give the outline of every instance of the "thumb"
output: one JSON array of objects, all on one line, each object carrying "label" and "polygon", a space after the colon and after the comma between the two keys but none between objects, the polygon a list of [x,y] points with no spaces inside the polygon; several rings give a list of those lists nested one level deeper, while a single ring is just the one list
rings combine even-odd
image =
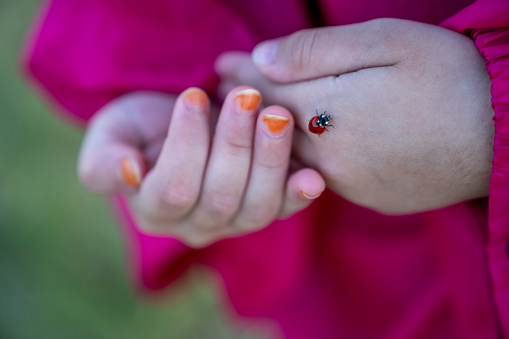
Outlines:
[{"label": "thumb", "polygon": [[172,95],[162,93],[146,91],[134,91],[116,98],[98,111],[88,125],[79,155],[78,168],[78,175],[84,186],[94,193],[104,194],[127,193],[133,193],[137,191],[149,167],[158,157],[169,123],[176,98]]},{"label": "thumb", "polygon": [[395,19],[377,19],[361,23],[349,25],[308,29],[302,30],[288,36],[272,40],[265,41],[257,45],[253,51],[252,56],[253,61],[261,73],[270,79],[277,82],[291,82],[354,72],[364,68],[382,67],[395,65],[402,59],[404,43],[399,32],[403,32],[406,21]]},{"label": "thumb", "polygon": [[142,154],[133,146],[120,143],[112,143],[99,149],[92,150],[86,146],[82,147],[78,164],[78,174],[81,181],[86,188],[91,191],[98,194],[104,194],[127,193],[136,191],[140,185],[143,177],[147,171],[147,167],[146,162]]},{"label": "thumb", "polygon": [[78,162],[78,176],[83,185],[89,190],[95,193],[102,194],[128,193],[136,191],[140,184],[143,177],[147,170],[147,165],[139,146],[139,141],[136,136],[136,132],[130,129],[106,110],[98,114],[98,118],[92,120],[88,127],[80,150]]}]

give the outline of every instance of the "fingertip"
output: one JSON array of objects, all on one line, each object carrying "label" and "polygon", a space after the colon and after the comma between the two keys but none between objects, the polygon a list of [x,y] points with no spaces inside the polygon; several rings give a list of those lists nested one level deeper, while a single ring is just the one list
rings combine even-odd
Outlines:
[{"label": "fingertip", "polygon": [[[166,145],[169,139],[174,148],[176,144],[181,144],[184,142],[194,142],[197,140],[191,140],[189,134],[201,136],[207,139],[209,134],[204,132],[210,130],[210,123],[211,101],[208,95],[203,89],[196,87],[190,87],[179,94],[171,116],[171,120],[168,126],[168,130],[165,143]],[[162,151],[168,150],[168,147],[163,147]],[[186,133],[188,132],[195,132],[193,133]]]},{"label": "fingertip", "polygon": [[325,189],[325,182],[321,175],[315,170],[308,168],[295,172],[289,179],[287,187],[286,200],[280,212],[280,216],[284,218],[292,215],[302,210],[321,195]]},{"label": "fingertip", "polygon": [[227,63],[228,57],[228,52],[226,52],[221,54],[215,59],[214,64],[214,69],[216,73],[220,75],[224,73],[227,69],[227,67],[225,67],[229,64]]},{"label": "fingertip", "polygon": [[285,38],[277,38],[279,39],[270,40],[259,43],[252,51],[251,58],[258,71],[266,78],[277,83],[286,83],[291,82],[300,77],[300,74],[295,74],[295,70],[291,68],[291,64],[289,60],[286,60],[284,44]]},{"label": "fingertip", "polygon": [[200,88],[196,87],[191,87],[182,92],[181,96],[183,99],[183,103],[187,110],[192,111],[206,108],[210,105],[210,101],[205,91]]},{"label": "fingertip", "polygon": [[325,182],[322,176],[315,170],[308,168],[299,171],[298,173],[296,187],[300,196],[300,198],[309,201],[315,200],[317,198],[322,194],[326,187]]},{"label": "fingertip", "polygon": [[275,63],[278,48],[279,44],[279,40],[270,40],[259,43],[255,48],[252,53],[252,60],[255,65],[260,68],[264,69],[270,66]]},{"label": "fingertip", "polygon": [[222,75],[230,73],[232,68],[232,60],[234,53],[232,56],[232,52],[224,52],[217,57],[214,63],[214,70],[220,75]]}]

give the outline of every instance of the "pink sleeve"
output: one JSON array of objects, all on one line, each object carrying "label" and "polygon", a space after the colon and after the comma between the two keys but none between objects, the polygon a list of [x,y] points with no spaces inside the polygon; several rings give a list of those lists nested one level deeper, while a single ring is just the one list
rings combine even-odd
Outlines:
[{"label": "pink sleeve", "polygon": [[128,249],[128,268],[132,281],[137,289],[144,292],[155,291],[162,289],[179,277],[188,267],[199,259],[201,251],[191,249],[175,239],[162,237],[152,236],[140,233],[128,207],[124,198],[119,195],[112,200],[113,206],[119,220],[124,227],[124,233]]},{"label": "pink sleeve", "polygon": [[83,122],[87,120],[103,105],[117,96],[136,90],[151,90],[172,93],[178,93],[190,86],[200,86],[212,94],[218,82],[213,71],[213,63],[218,54],[226,50],[251,50],[256,41],[243,23],[229,9],[213,0],[179,1],[155,0],[54,0],[49,3],[28,47],[25,59],[29,72],[60,106]]},{"label": "pink sleeve", "polygon": [[509,338],[509,174],[509,0],[479,0],[445,22],[442,26],[470,35],[474,40],[481,53],[484,57],[487,70],[492,81],[492,103],[495,113],[494,119],[496,134],[494,142],[494,157],[489,199],[489,222],[487,250],[487,258],[491,275],[495,305],[499,315],[500,324],[505,338]]},{"label": "pink sleeve", "polygon": [[[214,92],[217,81],[212,65],[220,53],[227,50],[251,50],[256,41],[242,22],[227,8],[213,0],[178,1],[166,0],[54,0],[47,3],[26,50],[24,63],[28,71],[46,94],[76,122],[83,124],[102,106],[112,99],[129,91],[151,90],[177,94],[189,86],[202,87],[210,93]],[[197,260],[198,251],[193,251],[174,239],[148,236],[139,232],[123,200],[118,198],[114,200],[115,209],[125,228],[135,284],[150,290],[156,290],[164,287],[176,278],[191,264]]]}]

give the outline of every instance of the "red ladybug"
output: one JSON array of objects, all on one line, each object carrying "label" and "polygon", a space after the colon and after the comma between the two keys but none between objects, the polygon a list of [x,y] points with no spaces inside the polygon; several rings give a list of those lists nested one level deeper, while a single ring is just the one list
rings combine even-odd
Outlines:
[{"label": "red ladybug", "polygon": [[325,112],[321,114],[313,117],[309,122],[309,131],[315,134],[321,134],[325,131],[327,130],[328,131],[326,127],[329,126],[335,127],[333,125],[329,125],[329,122],[331,119],[330,115],[326,115]]}]

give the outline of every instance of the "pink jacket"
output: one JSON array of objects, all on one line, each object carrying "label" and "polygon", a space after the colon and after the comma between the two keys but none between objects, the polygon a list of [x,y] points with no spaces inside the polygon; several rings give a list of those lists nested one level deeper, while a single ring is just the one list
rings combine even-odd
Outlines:
[{"label": "pink jacket", "polygon": [[321,0],[316,2],[297,0],[259,1],[213,0],[174,1],[170,0],[53,0],[46,7],[27,52],[26,61],[31,73],[75,121],[84,123],[105,103],[126,92],[142,89],[178,93],[190,86],[199,86],[213,93],[218,80],[213,71],[213,63],[217,55],[226,50],[251,50],[258,41],[287,34],[314,24],[333,25],[353,23],[379,17],[396,17],[437,24],[471,36],[484,57],[491,80],[496,132],[490,195],[488,199],[466,202],[442,209],[414,215],[395,217],[384,216],[354,205],[327,191],[309,208],[287,220],[275,222],[262,231],[243,237],[221,241],[203,250],[191,250],[174,239],[146,236],[138,232],[122,198],[115,199],[130,243],[135,276],[140,285],[149,290],[163,289],[194,263],[202,263],[218,271],[233,307],[240,315],[275,319],[286,338],[509,338],[509,0],[421,0]]}]

